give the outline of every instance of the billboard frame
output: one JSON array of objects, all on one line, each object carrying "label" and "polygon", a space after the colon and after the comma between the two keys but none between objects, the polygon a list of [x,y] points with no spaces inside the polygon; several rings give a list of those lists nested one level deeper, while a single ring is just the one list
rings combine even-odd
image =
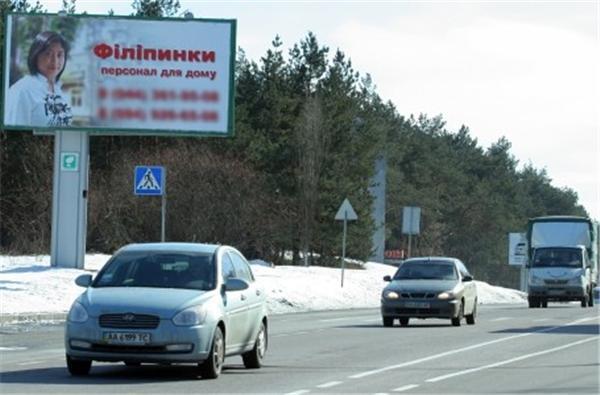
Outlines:
[{"label": "billboard frame", "polygon": [[[235,81],[236,49],[237,19],[211,18],[185,18],[163,17],[147,17],[89,14],[70,14],[64,15],[56,13],[41,13],[7,12],[4,17],[4,39],[3,60],[1,65],[2,77],[0,83],[0,97],[2,105],[0,107],[0,131],[34,131],[41,134],[52,134],[56,131],[76,131],[87,132],[92,136],[117,135],[140,136],[185,137],[219,137],[226,138],[235,136]],[[228,100],[227,123],[226,132],[206,130],[200,131],[186,130],[150,129],[116,128],[92,126],[20,126],[6,125],[4,121],[7,87],[5,87],[5,76],[10,72],[9,41],[9,18],[17,16],[69,18],[123,20],[148,21],[171,21],[181,23],[191,23],[204,22],[230,24],[228,88]]]}]

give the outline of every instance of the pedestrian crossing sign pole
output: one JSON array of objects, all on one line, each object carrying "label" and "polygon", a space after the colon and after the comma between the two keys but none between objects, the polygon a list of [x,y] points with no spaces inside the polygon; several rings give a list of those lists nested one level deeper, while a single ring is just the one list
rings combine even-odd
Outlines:
[{"label": "pedestrian crossing sign pole", "polygon": [[134,194],[138,196],[161,196],[161,242],[165,241],[166,204],[166,169],[161,166],[136,166],[134,174]]}]

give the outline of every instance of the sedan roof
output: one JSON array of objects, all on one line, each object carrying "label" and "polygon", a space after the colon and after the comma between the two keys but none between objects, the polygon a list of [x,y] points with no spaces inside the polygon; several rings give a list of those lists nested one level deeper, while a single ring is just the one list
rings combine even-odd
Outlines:
[{"label": "sedan roof", "polygon": [[124,246],[118,251],[157,251],[172,252],[176,251],[181,252],[189,252],[214,253],[222,245],[197,243],[177,242],[166,242],[162,243],[156,242],[158,243],[137,243]]},{"label": "sedan roof", "polygon": [[409,262],[422,261],[434,261],[438,262],[442,261],[446,261],[449,263],[455,263],[461,261],[458,259],[453,257],[433,256],[427,256],[423,257],[413,257],[405,260],[403,263]]}]

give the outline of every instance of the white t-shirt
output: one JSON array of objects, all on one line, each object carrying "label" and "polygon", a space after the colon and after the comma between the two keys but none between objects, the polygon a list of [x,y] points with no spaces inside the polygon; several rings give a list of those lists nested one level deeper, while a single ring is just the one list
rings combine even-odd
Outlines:
[{"label": "white t-shirt", "polygon": [[38,126],[42,127],[65,126],[70,124],[72,117],[71,108],[67,97],[63,94],[60,83],[56,82],[54,85],[54,94],[49,90],[49,86],[46,77],[40,74],[34,75],[27,75],[19,80],[9,88],[6,101],[5,124],[16,126]]}]

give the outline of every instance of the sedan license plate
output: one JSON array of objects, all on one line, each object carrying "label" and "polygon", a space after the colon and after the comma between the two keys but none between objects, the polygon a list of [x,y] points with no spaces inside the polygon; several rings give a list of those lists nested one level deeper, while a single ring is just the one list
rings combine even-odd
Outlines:
[{"label": "sedan license plate", "polygon": [[103,340],[110,344],[133,345],[141,345],[148,344],[151,340],[151,333],[124,332],[103,332]]},{"label": "sedan license plate", "polygon": [[430,308],[430,304],[426,302],[406,302],[405,305],[405,307],[410,308],[415,308],[426,309]]}]

